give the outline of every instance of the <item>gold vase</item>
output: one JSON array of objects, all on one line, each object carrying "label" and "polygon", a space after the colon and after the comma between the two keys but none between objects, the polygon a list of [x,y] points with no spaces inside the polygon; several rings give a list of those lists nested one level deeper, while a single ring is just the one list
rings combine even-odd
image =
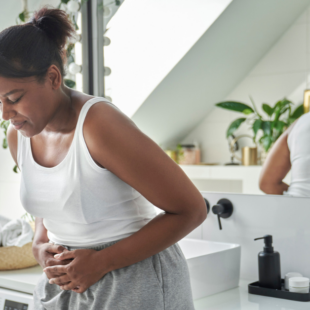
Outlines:
[{"label": "gold vase", "polygon": [[242,165],[246,166],[257,165],[257,158],[258,160],[257,153],[257,147],[249,147],[247,146],[242,148]]}]

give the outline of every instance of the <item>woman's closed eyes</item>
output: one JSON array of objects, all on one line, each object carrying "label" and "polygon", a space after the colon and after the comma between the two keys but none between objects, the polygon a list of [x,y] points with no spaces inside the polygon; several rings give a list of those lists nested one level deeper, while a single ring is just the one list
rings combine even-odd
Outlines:
[{"label": "woman's closed eyes", "polygon": [[[22,97],[21,95],[21,97],[14,101],[12,101],[8,99],[6,100],[11,104],[15,104],[20,101],[20,100]],[[0,106],[2,104],[1,100],[0,102]]]}]

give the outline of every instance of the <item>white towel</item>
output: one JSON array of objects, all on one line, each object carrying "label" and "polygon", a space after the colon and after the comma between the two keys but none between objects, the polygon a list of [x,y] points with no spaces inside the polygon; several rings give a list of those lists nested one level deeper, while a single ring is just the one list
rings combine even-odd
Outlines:
[{"label": "white towel", "polygon": [[3,226],[12,220],[8,218],[1,215],[0,216],[0,247],[2,244],[2,232],[1,232],[3,227],[5,227]]},{"label": "white towel", "polygon": [[32,241],[33,235],[33,231],[29,223],[26,221],[22,219],[14,219],[16,220],[12,220],[3,226],[1,231],[2,239],[2,244],[4,247],[9,246],[16,246],[21,247],[26,244]]}]

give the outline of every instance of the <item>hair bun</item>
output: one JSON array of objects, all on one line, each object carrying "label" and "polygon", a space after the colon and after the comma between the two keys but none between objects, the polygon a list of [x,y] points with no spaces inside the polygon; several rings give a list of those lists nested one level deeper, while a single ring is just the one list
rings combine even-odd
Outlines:
[{"label": "hair bun", "polygon": [[41,30],[45,32],[45,33],[50,39],[56,43],[57,47],[61,50],[65,46],[67,38],[71,37],[75,34],[75,30],[65,11],[58,9],[49,8],[45,6],[38,11],[35,12],[30,22],[36,27]]}]

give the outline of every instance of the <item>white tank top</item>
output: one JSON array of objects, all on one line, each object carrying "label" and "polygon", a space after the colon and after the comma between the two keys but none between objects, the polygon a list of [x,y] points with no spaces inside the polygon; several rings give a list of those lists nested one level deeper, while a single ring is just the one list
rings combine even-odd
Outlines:
[{"label": "white tank top", "polygon": [[18,144],[17,159],[21,172],[21,181],[20,192],[21,202],[26,211],[36,217],[44,218],[43,223],[48,232],[48,237],[51,242],[75,247],[92,246],[128,237],[139,230],[157,215],[153,204],[133,188],[107,169],[99,167],[91,157],[84,139],[82,130],[85,117],[90,107],[94,104],[101,101],[108,101],[102,97],[96,97],[87,101],[82,108],[79,115],[72,143],[66,156],[57,166],[50,168],[42,166],[35,162],[31,149],[30,138],[24,137],[18,130]]},{"label": "white tank top", "polygon": [[287,191],[282,194],[287,195],[301,197],[310,197],[310,112],[301,116],[298,120],[289,134],[287,139],[288,147],[290,151],[291,171],[291,183]]}]

